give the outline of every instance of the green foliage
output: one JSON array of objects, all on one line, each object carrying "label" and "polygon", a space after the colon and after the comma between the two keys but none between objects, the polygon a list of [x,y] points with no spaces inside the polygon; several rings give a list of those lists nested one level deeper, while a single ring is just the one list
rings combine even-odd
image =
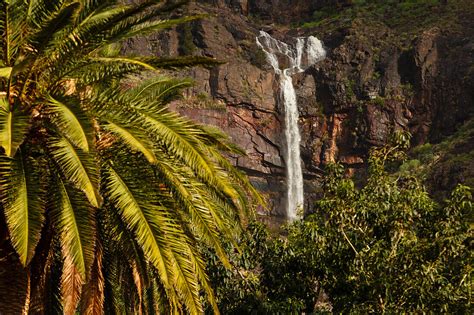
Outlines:
[{"label": "green foliage", "polygon": [[353,80],[349,80],[345,83],[346,91],[346,96],[348,101],[353,101],[356,96],[355,92],[356,88],[356,82]]},{"label": "green foliage", "polygon": [[403,175],[413,174],[413,172],[417,170],[420,166],[420,161],[416,159],[411,159],[402,164],[399,169],[401,173],[405,174]]},{"label": "green foliage", "polygon": [[364,187],[358,189],[352,180],[344,177],[344,169],[339,165],[330,165],[324,183],[324,196],[316,202],[313,214],[287,227],[286,236],[275,239],[270,238],[262,228],[249,230],[247,238],[241,244],[243,254],[237,254],[235,274],[221,274],[211,267],[211,280],[217,288],[219,304],[230,313],[279,313],[324,312],[365,314],[370,313],[450,313],[465,314],[471,311],[472,263],[472,216],[474,205],[470,189],[459,184],[452,192],[450,198],[441,204],[434,202],[417,179],[411,176],[392,176],[386,170],[386,164],[406,157],[403,152],[409,139],[405,133],[399,133],[391,146],[373,150],[370,159],[370,174]]},{"label": "green foliage", "polygon": [[384,107],[385,105],[385,99],[383,97],[377,96],[372,100],[369,102],[377,106]]},{"label": "green foliage", "polygon": [[262,49],[258,47],[253,49],[250,54],[250,60],[252,63],[253,64],[261,68],[265,65],[267,64],[266,56]]},{"label": "green foliage", "polygon": [[[460,182],[474,190],[474,149],[471,144],[474,140],[474,120],[469,120],[462,125],[452,136],[445,138],[442,142],[434,144],[425,143],[414,148],[409,152],[409,160],[400,166],[400,171],[405,171],[409,164],[411,174],[423,179],[435,198],[441,200],[448,197],[450,191]],[[420,161],[420,163],[414,162],[416,160]]]},{"label": "green foliage", "polygon": [[456,26],[462,12],[473,9],[473,3],[469,0],[450,0],[445,4],[439,0],[354,0],[348,5],[335,10],[334,4],[327,5],[314,13],[312,21],[306,22],[300,26],[307,28],[318,28],[318,34],[328,32],[328,33],[341,27],[350,25],[356,19],[360,19],[366,25],[382,23],[388,27],[403,33],[415,34],[420,30],[436,26]]},{"label": "green foliage", "polygon": [[192,26],[189,24],[185,24],[180,26],[179,27],[179,49],[181,54],[186,55],[190,55],[195,52],[196,48],[196,46],[194,43],[192,31]]},{"label": "green foliage", "polygon": [[415,312],[465,312],[469,309],[470,293],[471,254],[469,240],[471,233],[468,219],[473,209],[472,198],[468,187],[460,186],[454,191],[450,200],[441,208],[433,202],[416,179],[409,177],[400,179],[390,177],[380,168],[377,160],[365,187],[360,190],[355,189],[351,181],[332,175],[324,198],[316,203],[316,212],[295,232],[298,239],[301,232],[314,234],[313,245],[312,251],[316,252],[321,274],[321,285],[330,298],[335,312],[385,312],[392,313]]}]

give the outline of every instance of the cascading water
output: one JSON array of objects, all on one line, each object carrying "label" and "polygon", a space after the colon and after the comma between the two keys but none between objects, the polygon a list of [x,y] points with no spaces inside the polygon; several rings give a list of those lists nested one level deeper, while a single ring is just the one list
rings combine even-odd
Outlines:
[{"label": "cascading water", "polygon": [[[261,31],[259,35],[256,39],[257,43],[265,53],[268,61],[277,75],[280,85],[280,101],[284,111],[286,149],[285,156],[285,161],[287,169],[287,188],[286,209],[288,220],[293,221],[298,217],[297,210],[303,207],[304,202],[303,179],[300,152],[300,141],[301,139],[298,126],[299,115],[298,114],[297,99],[291,76],[296,73],[302,72],[308,67],[323,59],[327,55],[321,43],[316,37],[311,36],[307,38],[296,38],[295,48],[289,45],[273,38],[267,32]],[[288,61],[288,67],[280,70],[279,60],[278,56],[284,56]]]}]

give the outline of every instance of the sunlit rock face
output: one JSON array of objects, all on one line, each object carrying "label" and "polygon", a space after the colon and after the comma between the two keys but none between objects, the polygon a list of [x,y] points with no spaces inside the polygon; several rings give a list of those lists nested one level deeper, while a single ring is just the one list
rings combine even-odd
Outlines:
[{"label": "sunlit rock face", "polygon": [[[301,66],[305,71],[292,74],[291,80],[296,98],[305,209],[310,210],[320,188],[319,179],[326,164],[337,161],[343,163],[355,176],[365,171],[368,148],[385,144],[394,130],[410,130],[415,144],[437,141],[450,134],[464,121],[473,116],[474,92],[473,50],[474,44],[473,18],[466,17],[462,28],[455,31],[433,28],[423,30],[415,37],[407,39],[402,45],[393,41],[399,34],[382,25],[372,26],[356,20],[347,26],[329,31],[308,29],[294,29],[287,25],[276,24],[277,14],[266,14],[268,8],[253,6],[258,1],[208,0],[192,4],[185,12],[210,14],[208,18],[157,35],[128,42],[125,51],[137,51],[141,54],[167,55],[194,54],[214,57],[226,63],[209,69],[195,67],[184,74],[195,79],[195,86],[186,91],[185,100],[174,105],[175,109],[197,121],[215,125],[228,133],[233,141],[247,152],[246,156],[230,157],[233,163],[249,174],[253,183],[267,195],[272,215],[286,216],[287,204],[285,113],[279,103],[281,84],[277,74],[255,39],[262,29],[278,41],[296,46],[296,38],[316,36],[323,42],[328,56],[310,67],[307,53],[301,56]],[[265,1],[273,4],[272,11],[291,16],[302,21],[314,12],[298,13],[301,7],[291,11],[283,1]],[[290,68],[291,60],[284,54],[278,53],[277,58],[280,69]],[[343,1],[332,2],[344,5]]]}]

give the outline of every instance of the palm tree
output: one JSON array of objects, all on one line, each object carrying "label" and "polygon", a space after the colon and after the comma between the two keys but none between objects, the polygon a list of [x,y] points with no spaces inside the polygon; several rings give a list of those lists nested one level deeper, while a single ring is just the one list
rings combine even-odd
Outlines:
[{"label": "palm tree", "polygon": [[235,240],[242,220],[249,209],[248,198],[260,198],[246,178],[227,161],[221,152],[241,153],[217,130],[195,124],[168,110],[166,104],[180,96],[179,90],[190,85],[190,81],[167,78],[158,74],[157,69],[170,69],[216,62],[202,57],[167,58],[120,56],[120,43],[136,35],[143,35],[198,18],[197,16],[169,20],[157,18],[174,10],[179,3],[144,0],[138,4],[124,5],[115,0],[0,0],[0,206],[2,210],[0,220],[0,313],[80,313],[92,314],[176,312],[203,313],[203,295],[218,313],[213,292],[205,272],[205,265],[199,247],[206,246],[214,249],[224,264],[230,266],[222,246],[224,242]]}]

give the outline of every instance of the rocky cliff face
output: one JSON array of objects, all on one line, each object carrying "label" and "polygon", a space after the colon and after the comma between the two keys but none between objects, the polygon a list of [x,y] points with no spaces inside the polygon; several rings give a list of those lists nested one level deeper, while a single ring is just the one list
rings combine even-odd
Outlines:
[{"label": "rocky cliff face", "polygon": [[332,10],[343,10],[352,1],[224,0],[203,0],[190,6],[186,12],[207,12],[210,17],[153,37],[129,43],[134,50],[155,54],[200,54],[214,57],[227,63],[210,69],[192,69],[187,74],[195,79],[196,86],[189,90],[184,101],[176,105],[176,110],[198,121],[218,126],[229,134],[235,143],[247,151],[247,157],[231,157],[235,164],[247,172],[257,187],[267,193],[274,213],[281,214],[285,187],[281,110],[278,106],[274,74],[254,40],[259,29],[264,29],[276,37],[291,44],[296,36],[315,35],[324,41],[329,54],[327,59],[293,78],[296,87],[300,111],[301,148],[304,165],[305,188],[308,210],[317,191],[317,180],[325,163],[338,161],[346,165],[352,173],[364,168],[368,150],[371,146],[384,144],[395,130],[408,130],[414,135],[414,144],[437,141],[454,132],[464,121],[473,116],[474,83],[474,36],[472,6],[466,1],[467,9],[455,15],[456,22],[445,27],[435,23],[408,33],[376,20],[368,21],[356,16],[352,18],[338,17],[339,21],[302,28],[292,28],[274,23],[287,23],[307,20],[329,5]]}]

